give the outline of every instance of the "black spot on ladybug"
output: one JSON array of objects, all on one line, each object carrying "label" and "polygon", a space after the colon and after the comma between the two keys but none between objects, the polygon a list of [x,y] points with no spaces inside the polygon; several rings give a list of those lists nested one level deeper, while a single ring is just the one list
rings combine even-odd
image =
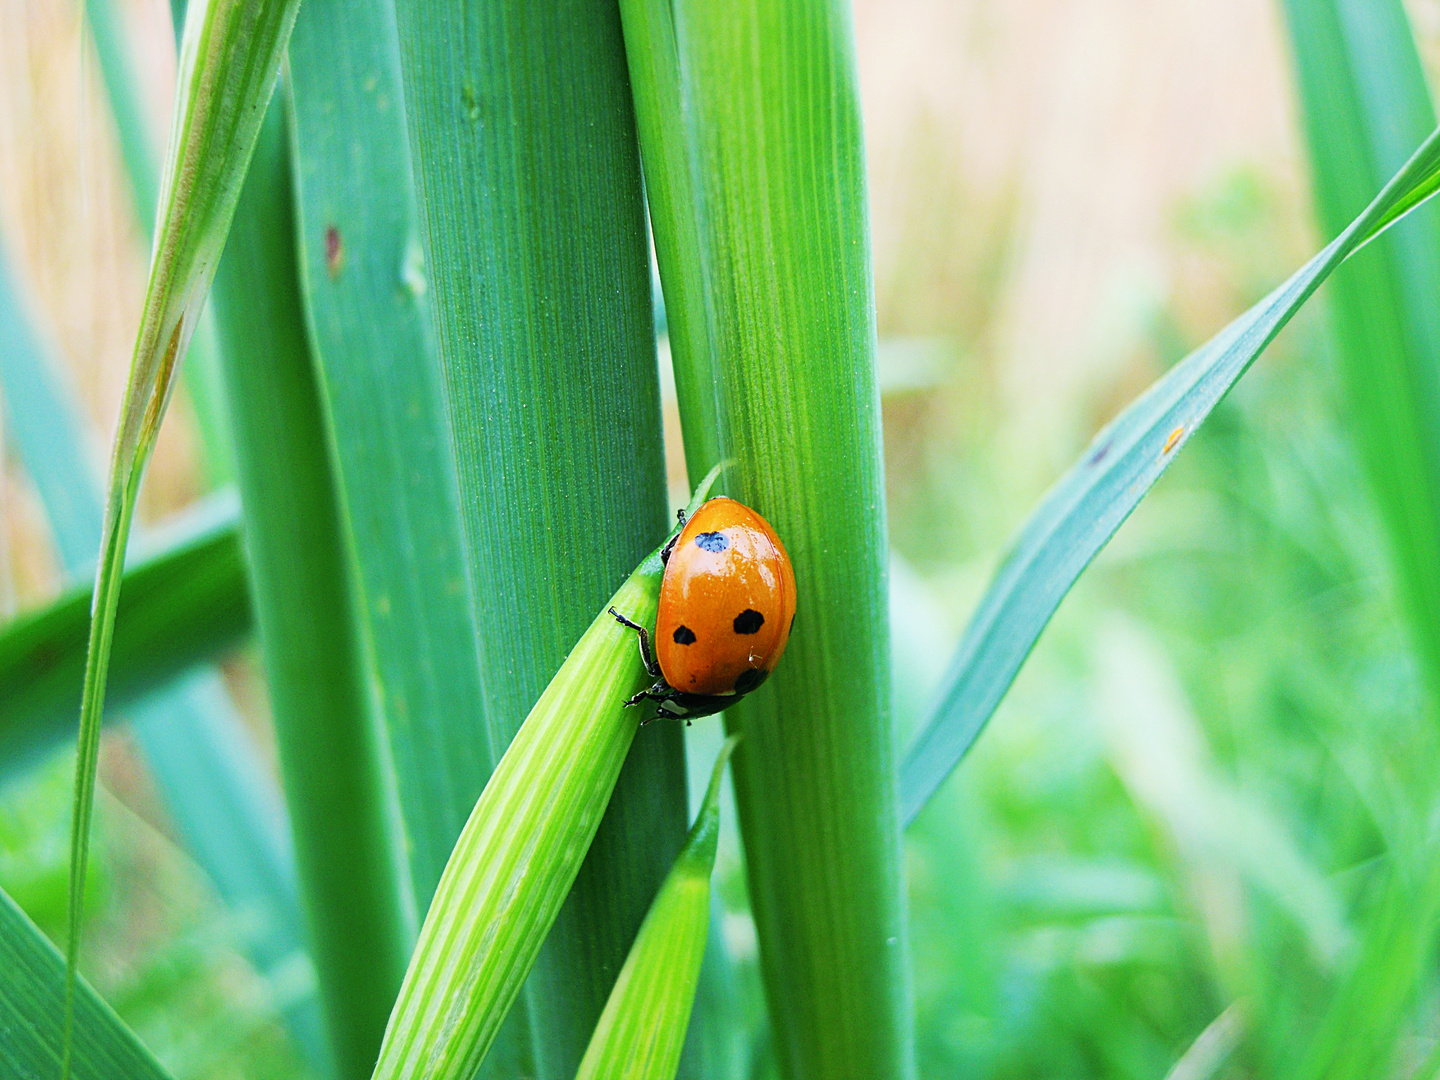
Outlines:
[{"label": "black spot on ladybug", "polygon": [[678,644],[683,645],[689,645],[693,643],[697,640],[695,633],[687,627],[682,624],[676,628],[673,634],[673,641]]},{"label": "black spot on ladybug", "polygon": [[695,538],[695,544],[707,552],[716,553],[723,551],[729,546],[728,540],[723,533],[717,531],[701,532]]},{"label": "black spot on ladybug", "polygon": [[764,616],[757,611],[748,608],[734,618],[733,623],[733,629],[736,634],[747,635],[756,633],[764,624]]},{"label": "black spot on ladybug", "polygon": [[751,668],[742,673],[734,685],[734,691],[741,695],[751,692],[764,682],[768,675],[766,670]]}]

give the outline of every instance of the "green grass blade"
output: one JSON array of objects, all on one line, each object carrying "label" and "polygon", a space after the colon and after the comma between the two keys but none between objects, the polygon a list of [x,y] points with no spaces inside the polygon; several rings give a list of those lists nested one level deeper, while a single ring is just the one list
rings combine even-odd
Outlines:
[{"label": "green grass blade", "polygon": [[694,1002],[707,938],[712,874],[720,829],[719,798],[724,768],[739,737],[731,735],[718,755],[707,791],[685,845],[650,908],[617,980],[577,1073],[577,1080],[623,1077],[632,1080],[671,1080],[676,1075]]},{"label": "green grass blade", "polygon": [[[175,369],[193,331],[225,239],[265,105],[272,91],[298,0],[215,0],[191,10],[181,55],[181,82],[161,195],[162,208],[137,340],[112,452],[104,527],[96,571],[92,625],[85,666],[72,833],[67,980],[73,988],[80,947],[83,893],[105,686],[125,551],[139,485],[174,384]],[[73,991],[66,996],[67,1033],[73,1012]],[[61,1076],[69,1075],[69,1037]]]},{"label": "green grass blade", "polygon": [[[895,806],[886,611],[886,548],[868,216],[852,28],[845,3],[715,5],[681,2],[673,6],[684,139],[671,139],[675,117],[640,123],[647,170],[690,170],[696,205],[656,213],[697,220],[702,242],[688,278],[703,281],[713,373],[676,354],[676,382],[697,388],[680,398],[687,446],[714,421],[696,398],[714,396],[719,445],[737,460],[726,486],[772,521],[794,559],[800,612],[784,661],[766,686],[727,712],[727,724],[746,735],[735,761],[735,787],[774,1039],[783,1073],[795,1077],[906,1077],[913,1071],[899,832]],[[627,27],[663,44],[665,13],[659,5],[626,6]],[[672,108],[677,95],[649,86],[644,61],[631,67],[641,110]],[[661,197],[686,198],[680,184]],[[654,78],[670,74],[657,62]]]},{"label": "green grass blade", "polygon": [[902,814],[908,824],[968,750],[1010,686],[1042,630],[1075,580],[1137,505],[1200,424],[1311,294],[1346,258],[1397,220],[1397,208],[1412,209],[1440,188],[1440,134],[1432,134],[1367,208],[1333,241],[1279,287],[1174,368],[1097,435],[1078,463],[1053,487],[1025,525],[967,628],[927,722],[905,756],[900,775]]},{"label": "green grass blade", "polygon": [[214,307],[221,336],[224,382],[245,519],[245,537],[254,608],[264,661],[311,945],[338,1076],[345,1078],[369,1075],[413,939],[414,919],[406,898],[389,788],[368,698],[348,554],[315,369],[307,342],[294,241],[293,201],[284,102],[276,101],[262,130],[214,289]]},{"label": "green grass blade", "polygon": [[[111,715],[134,704],[194,666],[212,659],[239,641],[250,631],[251,619],[235,501],[229,498],[203,506],[185,519],[151,556],[137,558],[125,573],[114,644],[109,709]],[[19,617],[0,633],[0,769],[10,773],[74,734],[90,624],[91,589],[79,585],[45,608]]]},{"label": "green grass blade", "polygon": [[[1435,701],[1440,702],[1440,445],[1440,317],[1435,300],[1440,293],[1440,217],[1432,208],[1416,215],[1336,272],[1330,291],[1335,328],[1359,445],[1389,532],[1401,592]],[[1320,222],[1327,233],[1339,232],[1436,123],[1425,80],[1402,4],[1395,0],[1356,4],[1319,0],[1286,3]]]},{"label": "green grass blade", "polygon": [[[374,1080],[468,1080],[480,1065],[576,878],[639,726],[640,711],[623,703],[647,682],[633,632],[602,609],[576,645],[509,745],[469,818],[439,884],[386,1033]],[[653,622],[663,568],[657,548],[613,595],[610,606],[643,626]]]},{"label": "green grass blade", "polygon": [[[1440,699],[1440,366],[1440,316],[1434,303],[1440,292],[1440,218],[1428,207],[1337,269],[1328,294],[1354,434],[1389,535],[1394,574],[1434,710]],[[1326,232],[1339,231],[1436,121],[1404,7],[1396,0],[1357,4],[1320,0],[1286,4],[1319,220]],[[1417,991],[1424,985],[1440,907],[1440,883],[1430,838],[1407,851],[1390,844],[1389,866],[1368,914],[1364,943],[1324,1014],[1294,1044],[1298,1077],[1368,1077],[1387,1071],[1395,1050],[1408,1036]]]},{"label": "green grass blade", "polygon": [[[136,218],[146,239],[153,235],[159,194],[158,151],[147,128],[120,17],[112,0],[86,0],[85,13],[95,47],[101,79],[115,124],[121,160],[128,179]],[[182,366],[205,449],[203,473],[212,487],[221,487],[233,481],[230,450],[219,410],[217,345],[213,320],[208,309],[200,315]]]},{"label": "green grass blade", "polygon": [[620,5],[637,125],[644,162],[647,203],[665,304],[663,310],[671,350],[681,414],[686,420],[684,447],[689,475],[699,477],[722,456],[716,407],[710,319],[706,303],[703,252],[696,179],[683,120],[683,88],[671,0],[621,0]]},{"label": "green grass blade", "polygon": [[[124,708],[162,796],[190,852],[230,908],[247,914],[249,954],[261,972],[271,972],[305,949],[293,857],[279,791],[234,710],[217,671],[197,670],[154,694],[129,701],[115,686],[131,681],[128,674],[112,680],[108,716]],[[64,570],[76,578],[88,573],[102,527],[101,499],[96,479],[84,465],[84,427],[49,369],[49,363],[0,258],[0,376],[13,444],[18,447],[47,515]],[[0,772],[18,768],[36,752],[74,734],[89,595],[76,599],[67,650],[50,640],[44,651],[55,697],[19,718],[1,708]],[[234,591],[203,616],[249,614],[236,531],[237,507],[228,501],[200,512],[206,533],[227,529],[231,542],[211,549],[232,578]],[[286,1009],[286,1020],[312,1062],[326,1060],[318,1002],[310,995]],[[171,560],[177,572],[211,573],[209,562]],[[28,667],[13,683],[0,679],[6,689],[19,689],[41,672]],[[69,673],[56,663],[66,650],[72,660]],[[191,641],[191,627],[176,627],[180,640]],[[213,604],[215,591],[202,583],[199,590]],[[191,524],[183,543],[200,543]],[[161,627],[152,627],[153,639],[166,646]],[[122,637],[134,625],[122,623]],[[169,646],[164,663],[174,662]]]},{"label": "green grass blade", "polygon": [[[667,527],[658,387],[642,190],[618,12],[612,2],[589,0],[562,7],[511,0],[488,4],[402,0],[396,7],[409,136],[434,317],[454,442],[492,753],[502,751],[598,608]],[[637,739],[591,851],[531,978],[537,1074],[543,1080],[571,1080],[636,930],[685,837],[683,734],[671,726],[651,725]]]},{"label": "green grass blade", "polygon": [[[64,1026],[66,988],[65,963],[54,947],[4,892],[0,890],[0,1076],[22,1080],[47,1080],[59,1072],[65,1035]],[[142,1044],[88,984],[80,982],[76,994],[70,1073],[79,1080],[167,1080],[169,1075]]]},{"label": "green grass blade", "polygon": [[[375,701],[393,767],[414,909],[427,909],[442,870],[496,760],[486,737],[477,632],[467,574],[454,454],[429,311],[406,131],[394,9],[392,0],[310,0],[298,17],[290,48],[298,240],[306,310],[341,495],[343,519],[357,562],[357,603]],[[489,1062],[501,1077],[533,1071],[525,1009],[515,1009]]]},{"label": "green grass blade", "polygon": [[393,5],[386,0],[309,0],[298,19],[290,48],[299,241],[305,302],[342,495],[344,521],[356,554],[367,648],[396,773],[415,901],[420,911],[427,907],[447,858],[494,764],[484,731],[484,710],[474,618],[466,572],[455,465],[426,299],[403,110]]}]

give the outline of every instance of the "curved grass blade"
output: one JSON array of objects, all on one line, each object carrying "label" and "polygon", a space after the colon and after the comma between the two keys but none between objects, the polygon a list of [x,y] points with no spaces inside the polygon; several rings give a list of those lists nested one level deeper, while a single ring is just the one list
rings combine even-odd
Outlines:
[{"label": "curved grass blade", "polygon": [[[633,632],[610,615],[611,607],[641,625],[653,625],[663,569],[659,546],[639,564],[582,635],[515,735],[472,811],[438,885],[386,1032],[374,1080],[466,1080],[475,1075],[531,968],[589,849],[638,729],[641,711],[623,704],[647,679]],[[718,465],[697,489],[689,510],[697,509],[719,473]]]},{"label": "curved grass blade", "polygon": [[[462,832],[438,886],[387,1029],[374,1076],[378,1080],[468,1080],[479,1067],[519,990],[580,868],[638,728],[640,712],[623,702],[646,683],[633,633],[602,610],[574,648],[521,727],[493,773]],[[610,605],[644,626],[654,621],[662,568],[657,548],[615,594]]]},{"label": "curved grass blade", "polygon": [[[226,495],[182,516],[152,554],[135,559],[125,573],[112,652],[113,662],[107,716],[133,704],[196,665],[215,658],[248,634],[252,625],[235,499]],[[74,735],[90,625],[91,589],[77,585],[50,605],[17,618],[0,632],[0,775],[17,770],[64,739]]]},{"label": "curved grass blade", "polygon": [[908,825],[966,753],[1005,694],[1047,622],[1076,579],[1148,491],[1194,431],[1311,294],[1347,258],[1440,188],[1440,133],[1435,131],[1347,229],[1279,287],[1169,372],[1096,436],[1080,460],[1049,492],[1027,522],[969,624],[926,723],[904,758],[900,776],[902,818]]},{"label": "curved grass blade", "polygon": [[685,845],[650,908],[621,971],[577,1073],[577,1080],[673,1080],[678,1068],[695,997],[708,930],[712,874],[720,829],[719,800],[724,768],[740,736],[734,734],[726,740],[716,760],[709,786]]},{"label": "curved grass blade", "polygon": [[[62,1055],[65,979],[64,961],[49,941],[4,891],[0,891],[0,1077],[45,1080],[57,1074]],[[168,1080],[169,1075],[126,1025],[85,982],[78,983],[73,1032],[72,1075],[78,1080]]]},{"label": "curved grass blade", "polygon": [[[125,552],[139,486],[175,381],[177,362],[188,343],[208,292],[298,5],[298,0],[212,0],[190,8],[181,53],[181,80],[164,176],[149,282],[112,453],[105,517],[92,605],[93,613],[82,696],[71,845],[67,959],[66,1030],[70,1029],[81,934],[83,891],[105,687]],[[69,1037],[61,1078],[70,1076]]]}]

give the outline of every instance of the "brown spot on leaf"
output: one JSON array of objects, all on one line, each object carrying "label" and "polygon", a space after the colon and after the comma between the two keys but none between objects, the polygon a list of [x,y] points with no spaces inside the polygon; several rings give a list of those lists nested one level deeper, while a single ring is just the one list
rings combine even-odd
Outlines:
[{"label": "brown spot on leaf", "polygon": [[325,257],[327,270],[331,278],[337,277],[343,264],[343,248],[340,233],[337,227],[332,224],[327,227],[325,233]]}]

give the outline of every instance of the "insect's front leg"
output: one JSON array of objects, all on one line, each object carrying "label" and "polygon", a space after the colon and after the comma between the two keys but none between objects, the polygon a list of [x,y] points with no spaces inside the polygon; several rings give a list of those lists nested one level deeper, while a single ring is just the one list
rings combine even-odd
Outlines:
[{"label": "insect's front leg", "polygon": [[620,624],[636,631],[639,637],[639,642],[642,661],[648,674],[653,678],[660,678],[662,673],[652,650],[649,632],[645,627],[633,621],[621,614],[612,606],[607,610]]}]

